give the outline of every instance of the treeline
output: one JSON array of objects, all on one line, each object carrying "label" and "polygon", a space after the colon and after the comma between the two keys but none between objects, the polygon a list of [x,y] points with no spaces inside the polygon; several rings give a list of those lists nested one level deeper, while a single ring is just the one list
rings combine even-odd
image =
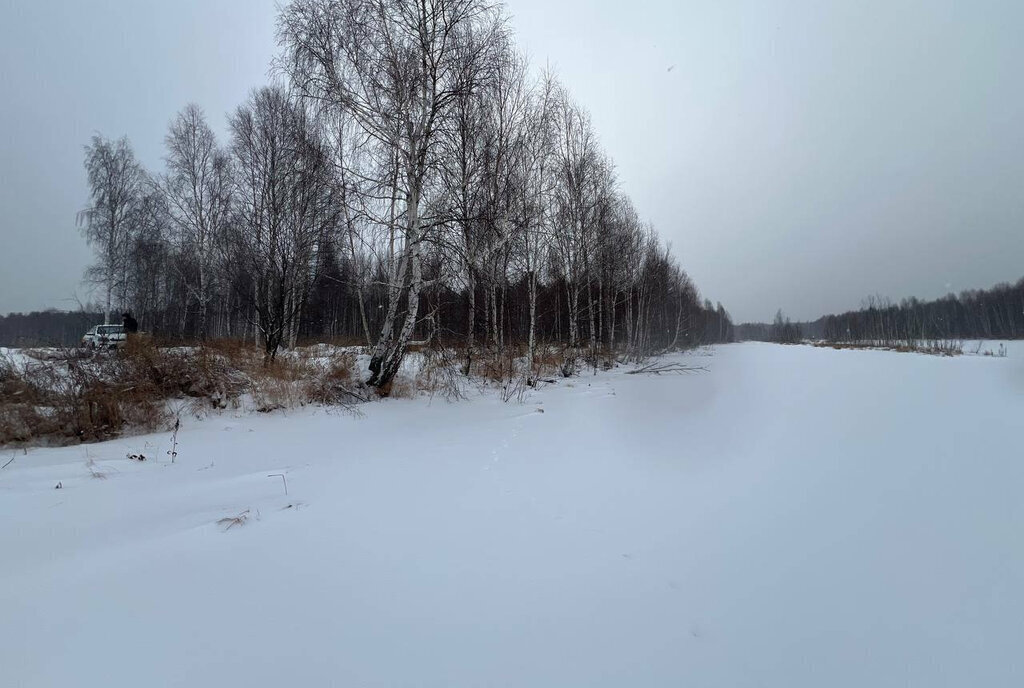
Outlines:
[{"label": "treeline", "polygon": [[792,344],[801,342],[805,336],[806,324],[792,322],[780,309],[777,313],[773,323],[743,323],[735,326],[735,338],[741,341],[759,341]]},{"label": "treeline", "polygon": [[805,338],[834,342],[873,343],[885,346],[912,345],[917,342],[974,339],[1024,339],[1024,278],[1013,284],[1002,283],[986,290],[970,290],[929,301],[911,298],[895,303],[885,297],[867,297],[860,309],[836,315],[828,315],[811,322],[791,323],[779,311],[774,324],[744,323],[736,326],[735,333],[738,340],[779,341],[784,339],[785,325],[791,325],[790,333],[798,332]]},{"label": "treeline", "polygon": [[201,109],[189,104],[172,120],[166,138],[166,169],[150,173],[139,164],[128,141],[94,137],[84,156],[92,202],[79,221],[99,260],[88,276],[100,287],[107,314],[131,309],[144,329],[171,338],[239,337],[260,342],[270,360],[279,348],[308,336],[349,338],[372,347],[372,385],[387,386],[410,343],[440,340],[465,347],[467,367],[477,349],[524,344],[531,364],[539,343],[560,345],[586,359],[614,351],[637,355],[733,337],[726,309],[702,301],[694,284],[617,184],[614,165],[600,145],[589,116],[550,71],[535,76],[514,44],[502,6],[482,0],[293,0],[281,9],[278,21],[277,83],[257,89],[228,117],[229,140],[218,142]]},{"label": "treeline", "polygon": [[824,340],[842,342],[873,341],[888,344],[926,340],[974,339],[1011,339],[1024,337],[1024,278],[1013,284],[999,284],[990,289],[965,291],[958,295],[950,294],[934,301],[922,301],[915,298],[905,299],[897,304],[883,298],[875,297],[869,298],[860,310],[826,316],[816,321]]},{"label": "treeline", "polygon": [[35,347],[40,346],[69,347],[79,344],[82,337],[89,328],[103,321],[103,313],[84,311],[67,312],[53,309],[47,311],[0,315],[0,347]]}]

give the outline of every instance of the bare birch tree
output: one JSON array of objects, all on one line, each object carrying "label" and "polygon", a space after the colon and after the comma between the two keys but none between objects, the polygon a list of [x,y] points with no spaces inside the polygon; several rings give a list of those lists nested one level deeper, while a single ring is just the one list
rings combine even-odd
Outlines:
[{"label": "bare birch tree", "polygon": [[[497,33],[503,30],[499,15],[484,0],[295,0],[282,12],[278,36],[286,52],[283,63],[294,84],[305,95],[343,109],[353,117],[367,137],[382,149],[382,158],[395,160],[394,186],[405,206],[401,214],[401,246],[398,259],[389,273],[386,315],[371,356],[369,384],[385,389],[398,370],[417,323],[421,293],[425,287],[422,267],[423,253],[435,223],[422,215],[434,177],[439,129],[459,94],[474,89]],[[400,323],[398,317],[401,306],[406,310]]]},{"label": "bare birch tree", "polygon": [[116,304],[123,307],[127,301],[128,277],[128,254],[133,234],[142,223],[143,203],[147,178],[143,169],[136,160],[127,137],[112,142],[96,134],[85,149],[85,166],[90,192],[90,206],[79,214],[79,225],[87,240],[96,249],[98,261],[89,271],[90,279],[102,287],[104,294],[104,322],[109,324],[112,307]]},{"label": "bare birch tree", "polygon": [[211,287],[216,253],[223,241],[229,215],[231,196],[231,172],[229,155],[217,146],[215,136],[198,105],[190,104],[183,109],[172,122],[165,140],[167,171],[161,182],[178,249],[182,254],[190,257],[195,267],[194,272],[186,272],[184,281],[198,308],[197,335],[203,341],[208,335],[208,305],[213,295]]}]

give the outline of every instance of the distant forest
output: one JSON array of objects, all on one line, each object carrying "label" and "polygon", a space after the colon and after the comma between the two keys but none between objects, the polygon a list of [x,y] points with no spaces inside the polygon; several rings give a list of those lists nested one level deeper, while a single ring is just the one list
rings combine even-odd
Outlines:
[{"label": "distant forest", "polygon": [[93,326],[103,322],[103,314],[99,312],[80,311],[70,312],[52,309],[44,311],[27,313],[12,313],[8,315],[0,315],[0,347],[21,347],[48,346],[67,347],[77,345],[86,331]]},{"label": "distant forest", "polygon": [[[896,303],[882,297],[868,297],[861,309],[834,315],[826,315],[812,322],[790,323],[779,313],[774,324],[748,323],[735,326],[737,340],[783,341],[794,336],[794,327],[799,330],[797,337],[836,342],[876,342],[881,344],[925,340],[1008,339],[1024,338],[1024,277],[1015,284],[1002,283],[986,290],[970,290],[929,301],[908,298]],[[784,332],[781,325],[788,325],[790,329]]]}]

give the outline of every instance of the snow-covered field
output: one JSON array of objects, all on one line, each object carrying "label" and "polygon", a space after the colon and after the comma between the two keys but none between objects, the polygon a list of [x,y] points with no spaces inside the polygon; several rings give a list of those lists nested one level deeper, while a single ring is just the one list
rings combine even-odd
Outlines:
[{"label": "snow-covered field", "polygon": [[[168,433],[96,445],[0,453],[0,498],[0,686],[873,686],[1024,686],[1024,349],[1015,342],[1008,358],[958,357],[745,344],[719,347],[713,357],[685,356],[710,372],[683,376],[625,375],[623,369],[561,382],[516,405],[487,395],[456,403],[398,400],[367,405],[362,418],[321,409],[270,415],[217,416],[183,425],[176,464],[168,463]],[[140,451],[150,458],[140,464],[124,457]]]}]

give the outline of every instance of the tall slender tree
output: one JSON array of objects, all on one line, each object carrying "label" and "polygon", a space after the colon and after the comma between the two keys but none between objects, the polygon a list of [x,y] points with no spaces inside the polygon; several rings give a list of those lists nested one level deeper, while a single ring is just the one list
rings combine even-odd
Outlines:
[{"label": "tall slender tree", "polygon": [[127,138],[111,141],[97,134],[85,148],[85,166],[90,193],[90,206],[79,214],[79,225],[87,240],[96,250],[98,261],[89,271],[90,280],[102,286],[104,297],[104,322],[109,324],[112,309],[115,304],[123,307],[127,303],[128,275],[128,254],[133,237],[143,222],[145,191],[147,176],[135,157]]},{"label": "tall slender tree", "polygon": [[229,216],[231,200],[231,165],[229,155],[217,146],[215,136],[199,106],[190,103],[174,118],[165,139],[167,171],[161,182],[179,251],[190,258],[194,270],[185,271],[184,282],[198,309],[197,334],[202,341],[208,335],[208,306],[213,296],[211,283],[215,278],[215,264],[217,252],[222,249]]}]

